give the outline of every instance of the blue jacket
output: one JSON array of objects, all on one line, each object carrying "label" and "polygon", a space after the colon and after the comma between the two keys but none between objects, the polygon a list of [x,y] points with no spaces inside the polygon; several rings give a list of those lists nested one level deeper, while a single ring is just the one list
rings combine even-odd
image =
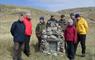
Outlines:
[{"label": "blue jacket", "polygon": [[10,31],[14,39],[14,41],[19,42],[25,42],[26,38],[25,33],[25,25],[22,23],[24,22],[22,22],[19,20],[17,21],[12,24],[11,31]]}]

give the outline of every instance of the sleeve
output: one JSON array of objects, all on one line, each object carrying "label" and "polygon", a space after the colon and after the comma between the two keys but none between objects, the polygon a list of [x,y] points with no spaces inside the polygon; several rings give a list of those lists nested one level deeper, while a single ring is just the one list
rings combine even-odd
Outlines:
[{"label": "sleeve", "polygon": [[87,21],[84,21],[84,26],[86,30],[87,33],[88,31],[88,25]]},{"label": "sleeve", "polygon": [[64,33],[64,37],[66,41],[66,39],[67,31],[65,29]]},{"label": "sleeve", "polygon": [[74,28],[74,43],[76,43],[77,39],[77,31],[75,27]]},{"label": "sleeve", "polygon": [[[30,22],[31,24],[31,36],[33,33],[33,26],[32,22]],[[26,28],[25,27],[25,29],[26,29]]]},{"label": "sleeve", "polygon": [[64,20],[64,25],[68,24],[67,23],[65,19]]},{"label": "sleeve", "polygon": [[50,20],[48,20],[46,24],[46,26],[47,28],[50,24]]},{"label": "sleeve", "polygon": [[36,33],[36,36],[40,35],[39,34],[39,24],[37,24],[36,28],[36,32],[35,30]]},{"label": "sleeve", "polygon": [[16,27],[16,22],[12,24],[10,32],[11,32],[12,36],[14,36],[14,31]]}]

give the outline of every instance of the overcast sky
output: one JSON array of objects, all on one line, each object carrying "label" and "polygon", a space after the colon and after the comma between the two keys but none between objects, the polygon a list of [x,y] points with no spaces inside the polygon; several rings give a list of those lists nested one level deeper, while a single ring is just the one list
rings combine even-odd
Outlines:
[{"label": "overcast sky", "polygon": [[0,0],[0,4],[5,4],[14,5],[23,6],[27,6],[36,8],[45,9],[51,11],[56,11],[64,9],[72,8],[85,7],[95,6],[95,0]]}]

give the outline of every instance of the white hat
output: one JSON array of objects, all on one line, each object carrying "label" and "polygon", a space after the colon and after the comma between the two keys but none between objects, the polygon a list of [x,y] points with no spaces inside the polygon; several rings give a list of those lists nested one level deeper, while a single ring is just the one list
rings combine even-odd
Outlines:
[{"label": "white hat", "polygon": [[67,21],[70,23],[73,23],[73,20],[71,19]]},{"label": "white hat", "polygon": [[67,21],[69,22],[68,23],[71,25],[73,25],[73,20],[71,19]]}]

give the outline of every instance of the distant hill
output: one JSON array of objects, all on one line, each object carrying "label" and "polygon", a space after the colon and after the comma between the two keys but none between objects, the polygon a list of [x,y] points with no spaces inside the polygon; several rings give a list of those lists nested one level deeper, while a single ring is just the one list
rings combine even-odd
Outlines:
[{"label": "distant hill", "polygon": [[52,15],[57,15],[57,13],[47,11],[42,9],[38,9],[27,7],[22,7],[9,5],[4,5],[0,4],[0,15],[13,14],[18,14],[24,12],[31,11],[32,17],[35,17],[46,16],[46,17]]},{"label": "distant hill", "polygon": [[71,13],[79,13],[83,16],[90,19],[95,20],[95,7],[81,7],[83,8],[79,8],[67,9],[56,12],[62,14],[67,14],[67,15]]},{"label": "distant hill", "polygon": [[[29,53],[31,53],[30,57],[25,56],[25,54],[22,54],[22,58],[25,60],[68,60],[65,53],[60,54],[60,52],[57,57],[55,54],[53,55],[41,54],[43,53],[37,52],[37,45],[36,43],[38,42],[35,32],[36,26],[39,21],[39,17],[41,16],[45,16],[45,21],[49,19],[47,18],[50,18],[50,15],[56,15],[56,18],[60,16],[62,14],[66,14],[64,15],[69,16],[69,13],[74,12],[79,12],[83,15],[88,18],[89,16],[89,18],[93,17],[91,18],[95,19],[95,7],[81,8],[73,9],[69,9],[56,12],[50,12],[45,10],[32,8],[26,7],[22,7],[6,5],[0,5],[0,60],[12,60],[13,44],[13,37],[11,35],[10,30],[11,26],[14,21],[17,21],[18,17],[19,18],[18,14],[22,12],[24,12],[31,11],[32,17],[32,21],[31,21],[33,24],[32,23],[33,27],[33,33],[30,40],[30,48],[31,52]],[[77,56],[75,57],[76,59],[74,60],[95,60],[95,23],[89,23],[89,31],[87,35],[87,39],[86,43],[87,47],[86,50],[87,48],[86,53],[86,57],[82,58],[81,55],[80,50],[81,52],[80,47],[79,45],[79,48],[77,50]],[[87,19],[89,20],[88,22],[91,20]]]},{"label": "distant hill", "polygon": [[50,15],[55,15],[57,18],[60,14],[64,14],[69,16],[70,13],[79,13],[83,16],[92,20],[95,20],[95,7],[85,7],[79,8],[67,9],[55,12],[50,12],[42,9],[38,9],[27,7],[23,7],[8,5],[4,5],[0,4],[0,15],[7,15],[12,14],[13,15],[18,14],[22,12],[32,11],[31,12],[33,18],[37,18],[41,16],[46,16],[44,17],[49,18]]}]

